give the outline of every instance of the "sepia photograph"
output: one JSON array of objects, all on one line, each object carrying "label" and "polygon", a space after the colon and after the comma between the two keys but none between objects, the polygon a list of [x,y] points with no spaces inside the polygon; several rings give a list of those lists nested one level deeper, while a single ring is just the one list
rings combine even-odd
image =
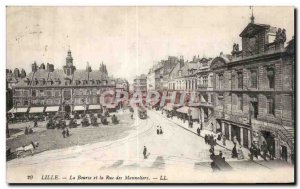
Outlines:
[{"label": "sepia photograph", "polygon": [[295,149],[296,108],[295,83],[295,31],[296,9],[291,6],[6,6],[6,77],[6,123],[6,182],[10,184],[56,183],[65,184],[81,183],[106,184],[248,184],[292,184],[296,182]]}]

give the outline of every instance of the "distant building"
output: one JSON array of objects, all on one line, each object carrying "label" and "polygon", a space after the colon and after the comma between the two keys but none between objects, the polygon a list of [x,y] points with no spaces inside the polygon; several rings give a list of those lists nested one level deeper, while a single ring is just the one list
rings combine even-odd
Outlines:
[{"label": "distant building", "polygon": [[[116,95],[120,94],[120,99],[124,99],[123,98],[126,94],[129,95],[129,82],[125,79],[119,78],[117,79],[116,80]],[[125,103],[128,103],[123,101],[117,104],[118,108],[119,108],[123,107]]]},{"label": "distant building", "polygon": [[279,158],[289,162],[293,161],[294,155],[294,129],[295,125],[294,118],[294,68],[295,64],[294,47],[294,40],[291,40],[285,48],[284,45],[286,40],[285,31],[268,25],[254,23],[254,16],[251,21],[241,33],[242,43],[242,47],[240,51],[238,44],[233,44],[233,49],[230,55],[221,54],[212,61],[211,68],[214,73],[214,118],[215,116],[214,130],[222,132],[228,140],[233,140],[234,136],[242,146],[249,148],[253,142],[259,149],[263,144],[267,144],[269,151]]},{"label": "distant building", "polygon": [[155,89],[155,73],[152,67],[149,71],[149,73],[147,75],[147,91],[154,91]]},{"label": "distant building", "polygon": [[108,76],[106,66],[102,63],[100,66],[99,70],[92,71],[91,67],[88,64],[86,70],[77,70],[75,65],[73,63],[73,58],[70,50],[68,53],[66,59],[66,63],[63,67],[63,69],[54,69],[54,65],[47,63],[47,65],[42,63],[39,67],[35,61],[32,65],[32,71],[24,78],[19,81],[13,88],[13,102],[15,110],[11,111],[21,111],[25,112],[29,111],[29,113],[46,111],[58,111],[60,109],[68,113],[75,111],[82,111],[86,109],[100,109],[100,95],[105,91],[110,90],[115,91],[116,87],[115,81]]},{"label": "distant building", "polygon": [[146,94],[147,90],[147,76],[145,74],[141,74],[143,75],[137,76],[134,78],[133,87],[134,92],[140,92],[144,94]]}]

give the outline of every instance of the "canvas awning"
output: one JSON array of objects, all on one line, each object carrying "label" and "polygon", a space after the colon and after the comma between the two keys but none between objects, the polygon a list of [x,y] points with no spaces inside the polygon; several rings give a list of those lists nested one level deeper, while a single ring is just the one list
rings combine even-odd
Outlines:
[{"label": "canvas awning", "polygon": [[29,113],[43,113],[44,109],[44,107],[31,107]]},{"label": "canvas awning", "polygon": [[45,112],[57,112],[59,110],[59,106],[49,106],[48,108],[47,106]]},{"label": "canvas awning", "polygon": [[108,104],[103,107],[105,107],[110,109],[115,108],[116,108],[116,105],[114,104]]},{"label": "canvas awning", "polygon": [[89,105],[88,109],[91,110],[100,110],[101,109],[100,105]]},{"label": "canvas awning", "polygon": [[164,110],[172,111],[173,110],[173,106],[167,106],[169,105],[163,107]]},{"label": "canvas awning", "polygon": [[188,114],[189,114],[189,111],[193,119],[198,119],[199,117],[199,109],[191,107],[184,106],[182,107],[178,109],[177,108],[177,112]]},{"label": "canvas awning", "polygon": [[26,113],[28,111],[28,107],[24,108],[16,108],[16,113]]},{"label": "canvas awning", "polygon": [[17,112],[15,108],[13,108],[9,110],[8,113],[16,113]]},{"label": "canvas awning", "polygon": [[84,111],[85,109],[85,107],[83,106],[75,106],[74,109],[74,111]]}]

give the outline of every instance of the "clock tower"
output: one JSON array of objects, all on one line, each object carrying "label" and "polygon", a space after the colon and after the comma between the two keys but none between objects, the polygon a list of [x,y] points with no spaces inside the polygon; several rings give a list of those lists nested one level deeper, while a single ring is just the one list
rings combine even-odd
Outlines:
[{"label": "clock tower", "polygon": [[275,35],[276,37],[276,28],[269,25],[261,24],[254,23],[254,18],[253,14],[252,14],[250,23],[249,23],[239,36],[242,37],[242,53],[243,57],[251,56],[253,55],[262,53],[266,51],[266,44],[273,42],[274,38]]}]

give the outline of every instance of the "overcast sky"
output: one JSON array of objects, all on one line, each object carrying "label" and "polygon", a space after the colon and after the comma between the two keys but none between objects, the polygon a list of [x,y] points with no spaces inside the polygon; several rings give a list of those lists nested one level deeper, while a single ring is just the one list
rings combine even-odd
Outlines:
[{"label": "overcast sky", "polygon": [[[47,62],[55,64],[55,68],[60,68],[64,65],[67,52],[70,46],[74,60],[74,65],[79,69],[85,69],[87,61],[94,69],[98,69],[102,60],[107,66],[109,74],[115,77],[124,77],[131,81],[134,76],[143,73],[147,73],[150,67],[161,59],[165,59],[169,56],[182,56],[189,60],[195,55],[214,57],[221,52],[227,53],[231,52],[233,43],[242,43],[239,35],[250,21],[251,11],[249,7],[47,7],[8,7],[7,12],[7,68],[12,69],[17,68],[24,68],[28,74],[31,69],[31,64],[36,60],[38,64]],[[276,27],[285,28],[287,32],[287,40],[291,39],[294,34],[294,16],[293,7],[254,7],[255,23],[266,24]]]}]

